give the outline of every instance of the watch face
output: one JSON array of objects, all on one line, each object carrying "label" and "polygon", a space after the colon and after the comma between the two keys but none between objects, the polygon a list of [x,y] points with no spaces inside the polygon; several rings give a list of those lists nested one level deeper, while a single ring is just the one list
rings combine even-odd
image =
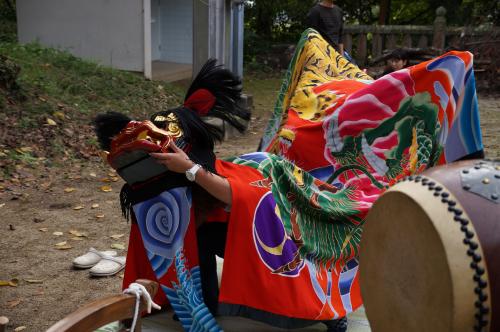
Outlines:
[{"label": "watch face", "polygon": [[195,174],[192,174],[194,173],[190,170],[186,171],[186,176],[189,181],[194,181],[195,179]]},{"label": "watch face", "polygon": [[198,165],[194,165],[193,167],[186,171],[186,176],[189,181],[195,181],[196,172],[199,170],[200,166]]}]

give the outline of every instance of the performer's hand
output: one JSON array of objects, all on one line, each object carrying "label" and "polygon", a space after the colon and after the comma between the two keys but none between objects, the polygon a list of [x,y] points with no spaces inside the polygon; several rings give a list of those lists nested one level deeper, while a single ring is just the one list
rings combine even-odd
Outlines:
[{"label": "performer's hand", "polygon": [[183,173],[189,169],[194,165],[194,162],[190,160],[186,153],[182,150],[176,146],[174,142],[172,142],[168,145],[173,152],[163,153],[150,153],[150,155],[156,159],[156,161],[164,165],[171,171],[179,173]]}]

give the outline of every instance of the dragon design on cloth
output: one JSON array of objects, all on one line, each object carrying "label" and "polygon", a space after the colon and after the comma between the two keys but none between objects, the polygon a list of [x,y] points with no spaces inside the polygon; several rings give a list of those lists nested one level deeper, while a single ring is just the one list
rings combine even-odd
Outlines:
[{"label": "dragon design on cloth", "polygon": [[[301,255],[327,266],[335,262],[346,262],[357,254],[364,217],[374,201],[385,189],[403,177],[420,172],[431,166],[453,160],[445,158],[445,150],[459,150],[469,143],[469,148],[464,155],[483,149],[478,141],[479,125],[475,112],[470,124],[459,129],[464,135],[475,139],[462,140],[461,144],[448,144],[451,122],[477,108],[470,53],[450,54],[429,62],[393,73],[375,81],[354,65],[342,57],[314,30],[309,29],[304,32],[283,84],[274,112],[261,143],[261,150],[281,156],[268,155],[258,163],[239,158],[233,161],[258,168],[267,178],[274,196],[282,197],[276,200],[286,229],[291,234],[290,212],[295,208],[298,212],[297,220],[304,238],[300,251]],[[320,190],[328,185],[336,187],[338,191]],[[434,75],[438,67],[449,75]],[[462,104],[457,96],[458,90],[464,95]]]},{"label": "dragon design on cloth", "polygon": [[362,220],[357,216],[358,212],[354,188],[345,188],[341,189],[319,180],[288,161],[273,154],[261,153],[261,159],[255,160],[255,154],[242,156],[231,160],[231,162],[252,167],[260,171],[266,180],[251,184],[257,186],[265,186],[271,190],[287,233],[298,244],[300,256],[305,257],[325,267],[330,267],[333,263],[341,261],[345,262],[357,255],[358,245],[360,240]]}]

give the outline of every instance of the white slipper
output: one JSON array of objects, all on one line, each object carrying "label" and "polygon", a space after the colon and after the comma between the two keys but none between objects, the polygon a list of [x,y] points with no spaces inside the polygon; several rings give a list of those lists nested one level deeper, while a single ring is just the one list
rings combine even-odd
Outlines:
[{"label": "white slipper", "polygon": [[93,267],[95,265],[105,256],[113,257],[117,255],[117,252],[112,250],[106,251],[98,251],[91,247],[87,253],[74,259],[73,261],[73,265],[75,268],[84,269]]},{"label": "white slipper", "polygon": [[114,275],[124,269],[125,265],[126,257],[122,256],[119,257],[103,256],[99,263],[92,267],[89,271],[91,276],[110,276]]}]

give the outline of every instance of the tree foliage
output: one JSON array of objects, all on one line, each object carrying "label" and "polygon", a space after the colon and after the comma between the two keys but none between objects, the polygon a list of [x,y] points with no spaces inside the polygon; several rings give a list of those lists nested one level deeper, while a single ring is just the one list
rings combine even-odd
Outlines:
[{"label": "tree foliage", "polygon": [[5,20],[15,20],[16,16],[16,12],[15,8],[16,2],[15,0],[0,0],[0,19]]},{"label": "tree foliage", "polygon": [[[500,25],[500,1],[490,0],[415,0],[411,1],[403,0],[338,0],[334,2],[344,10],[346,24],[370,24],[423,25],[431,25],[435,18],[436,9],[441,6],[445,7],[447,11],[446,19],[449,25],[462,26],[466,25],[475,26],[486,24]],[[308,11],[318,0],[246,0],[246,7],[247,29],[259,37],[270,41],[285,42],[295,41],[306,27],[306,18]]]},{"label": "tree foliage", "polygon": [[411,3],[405,0],[389,0],[391,9],[389,17],[389,24],[407,24],[426,25],[431,24],[435,16],[436,9],[441,6],[445,7],[447,11],[446,17],[448,25],[461,26],[476,26],[484,24],[489,24],[500,25],[500,2],[489,0],[414,0]]}]

